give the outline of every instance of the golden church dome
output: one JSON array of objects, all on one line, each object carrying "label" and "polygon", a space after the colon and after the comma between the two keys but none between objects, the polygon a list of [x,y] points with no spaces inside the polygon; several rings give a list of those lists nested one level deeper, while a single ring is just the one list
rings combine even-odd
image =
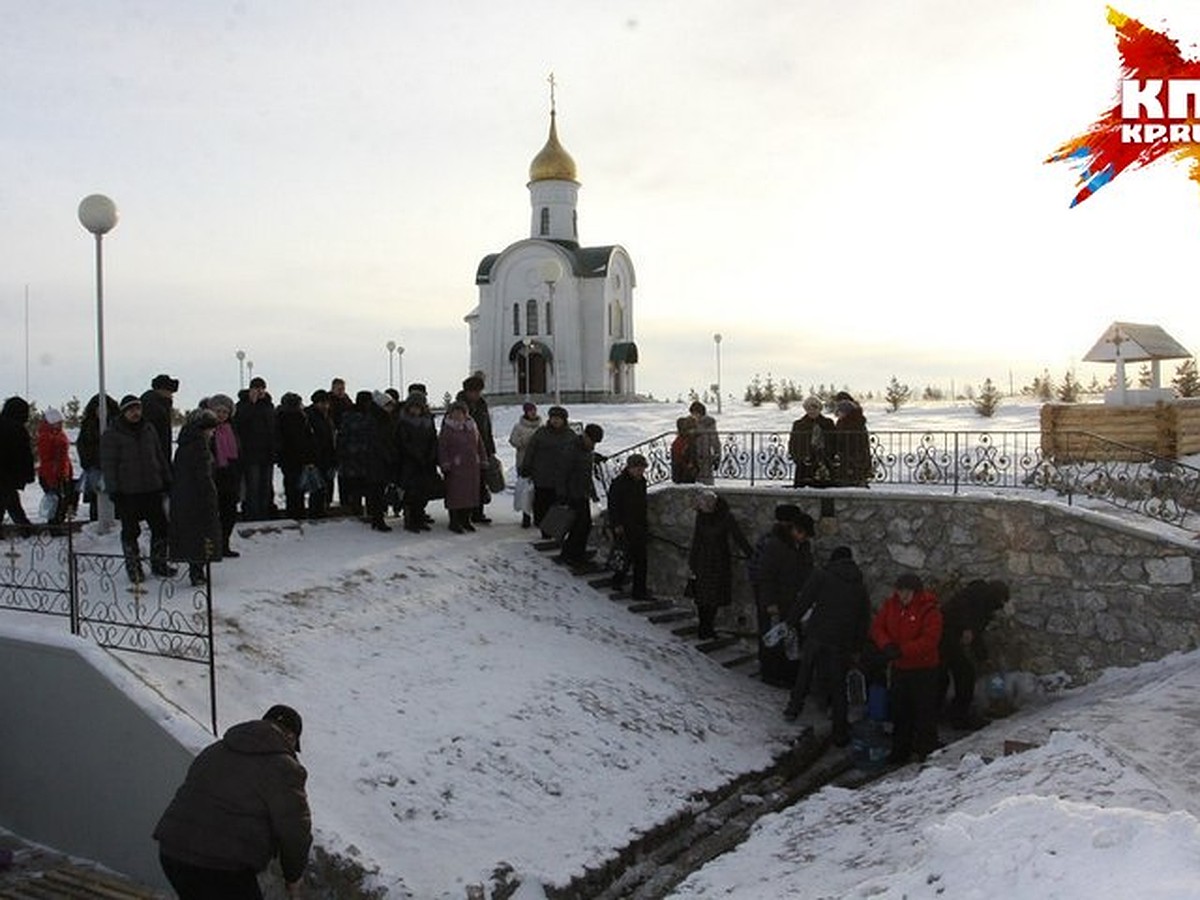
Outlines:
[{"label": "golden church dome", "polygon": [[576,166],[574,160],[561,145],[557,136],[554,111],[552,109],[549,135],[546,144],[530,163],[529,176],[530,182],[553,180],[576,181]]}]

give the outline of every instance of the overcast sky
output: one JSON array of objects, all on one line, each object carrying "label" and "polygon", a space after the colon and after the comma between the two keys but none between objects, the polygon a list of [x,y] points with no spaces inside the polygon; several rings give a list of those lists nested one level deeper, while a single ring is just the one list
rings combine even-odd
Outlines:
[{"label": "overcast sky", "polygon": [[[109,393],[141,392],[159,370],[181,378],[180,405],[236,387],[241,348],[277,394],[323,386],[342,374],[353,388],[387,386],[389,338],[404,346],[404,380],[426,380],[435,396],[457,387],[469,364],[465,316],[478,300],[473,277],[480,258],[529,235],[528,165],[547,137],[549,71],[556,72],[559,137],[578,165],[581,243],[624,245],[635,263],[639,388],[665,398],[715,380],[714,332],[722,332],[722,384],[739,395],[754,373],[879,391],[893,374],[912,386],[1028,382],[1041,370],[1093,372],[1078,362],[1113,319],[1160,324],[1190,350],[1200,349],[1200,305],[1192,272],[1200,238],[1200,189],[1174,161],[1125,175],[1074,210],[1075,171],[1041,161],[1113,103],[1120,73],[1104,3],[1091,0],[912,0],[751,0],[344,2],[0,0],[0,392],[25,393],[25,286],[29,296],[29,393],[43,405],[96,390],[94,245],[75,217],[80,198],[99,191],[115,199],[122,219],[105,241],[105,316]],[[1191,56],[1200,37],[1200,7],[1190,0],[1119,3],[1121,10],[1176,36]]]}]

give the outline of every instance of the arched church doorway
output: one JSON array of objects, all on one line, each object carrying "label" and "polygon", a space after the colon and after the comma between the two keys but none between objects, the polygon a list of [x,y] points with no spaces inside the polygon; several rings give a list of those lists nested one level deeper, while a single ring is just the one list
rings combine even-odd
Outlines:
[{"label": "arched church doorway", "polygon": [[548,347],[539,341],[531,341],[527,343],[522,341],[514,345],[510,351],[509,358],[516,370],[517,394],[544,394],[548,392],[547,375],[551,355]]}]

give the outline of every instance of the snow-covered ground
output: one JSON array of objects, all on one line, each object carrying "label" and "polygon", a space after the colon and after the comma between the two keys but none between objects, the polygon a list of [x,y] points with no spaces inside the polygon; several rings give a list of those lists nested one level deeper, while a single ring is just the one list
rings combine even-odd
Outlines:
[{"label": "snow-covered ground", "polygon": [[[520,900],[543,897],[540,883],[562,883],[689,803],[689,797],[765,764],[797,734],[782,718],[779,692],[724,669],[661,626],[651,624],[546,560],[502,496],[490,508],[497,523],[469,536],[454,536],[440,523],[429,534],[375,533],[355,521],[328,521],[234,538],[242,556],[214,567],[220,724],[223,728],[283,701],[305,714],[304,750],[318,839],[328,850],[352,855],[392,897],[458,898],[506,861],[522,880]],[[857,791],[832,788],[762,821],[749,842],[699,871],[677,889],[677,897],[1191,898],[1200,893],[1199,656],[1195,653],[1108,675],[1098,683],[1039,703],[947,749],[927,763]],[[1036,406],[981,420],[968,407],[866,412],[876,428],[1035,429]],[[671,427],[678,405],[589,407],[587,419],[604,423],[614,450]],[[207,721],[207,684],[192,668],[137,656],[126,661],[166,696],[203,722]],[[740,408],[721,417],[722,428],[784,429],[798,412]],[[116,549],[116,537],[83,534],[82,548]],[[502,444],[516,411],[497,409],[497,434]],[[1035,749],[1004,757],[1004,740],[1025,741]]]}]

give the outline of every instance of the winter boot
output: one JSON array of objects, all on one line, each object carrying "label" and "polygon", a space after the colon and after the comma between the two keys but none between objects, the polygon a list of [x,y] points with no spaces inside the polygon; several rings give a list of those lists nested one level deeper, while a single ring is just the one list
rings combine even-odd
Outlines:
[{"label": "winter boot", "polygon": [[165,541],[153,541],[151,548],[151,570],[154,575],[167,578],[174,577],[178,572],[177,568],[168,564],[167,559],[167,546]]},{"label": "winter boot", "polygon": [[125,559],[125,569],[130,582],[136,584],[141,583],[144,579],[144,573],[140,559],[140,551],[136,541],[128,542],[123,541],[122,546]]}]

